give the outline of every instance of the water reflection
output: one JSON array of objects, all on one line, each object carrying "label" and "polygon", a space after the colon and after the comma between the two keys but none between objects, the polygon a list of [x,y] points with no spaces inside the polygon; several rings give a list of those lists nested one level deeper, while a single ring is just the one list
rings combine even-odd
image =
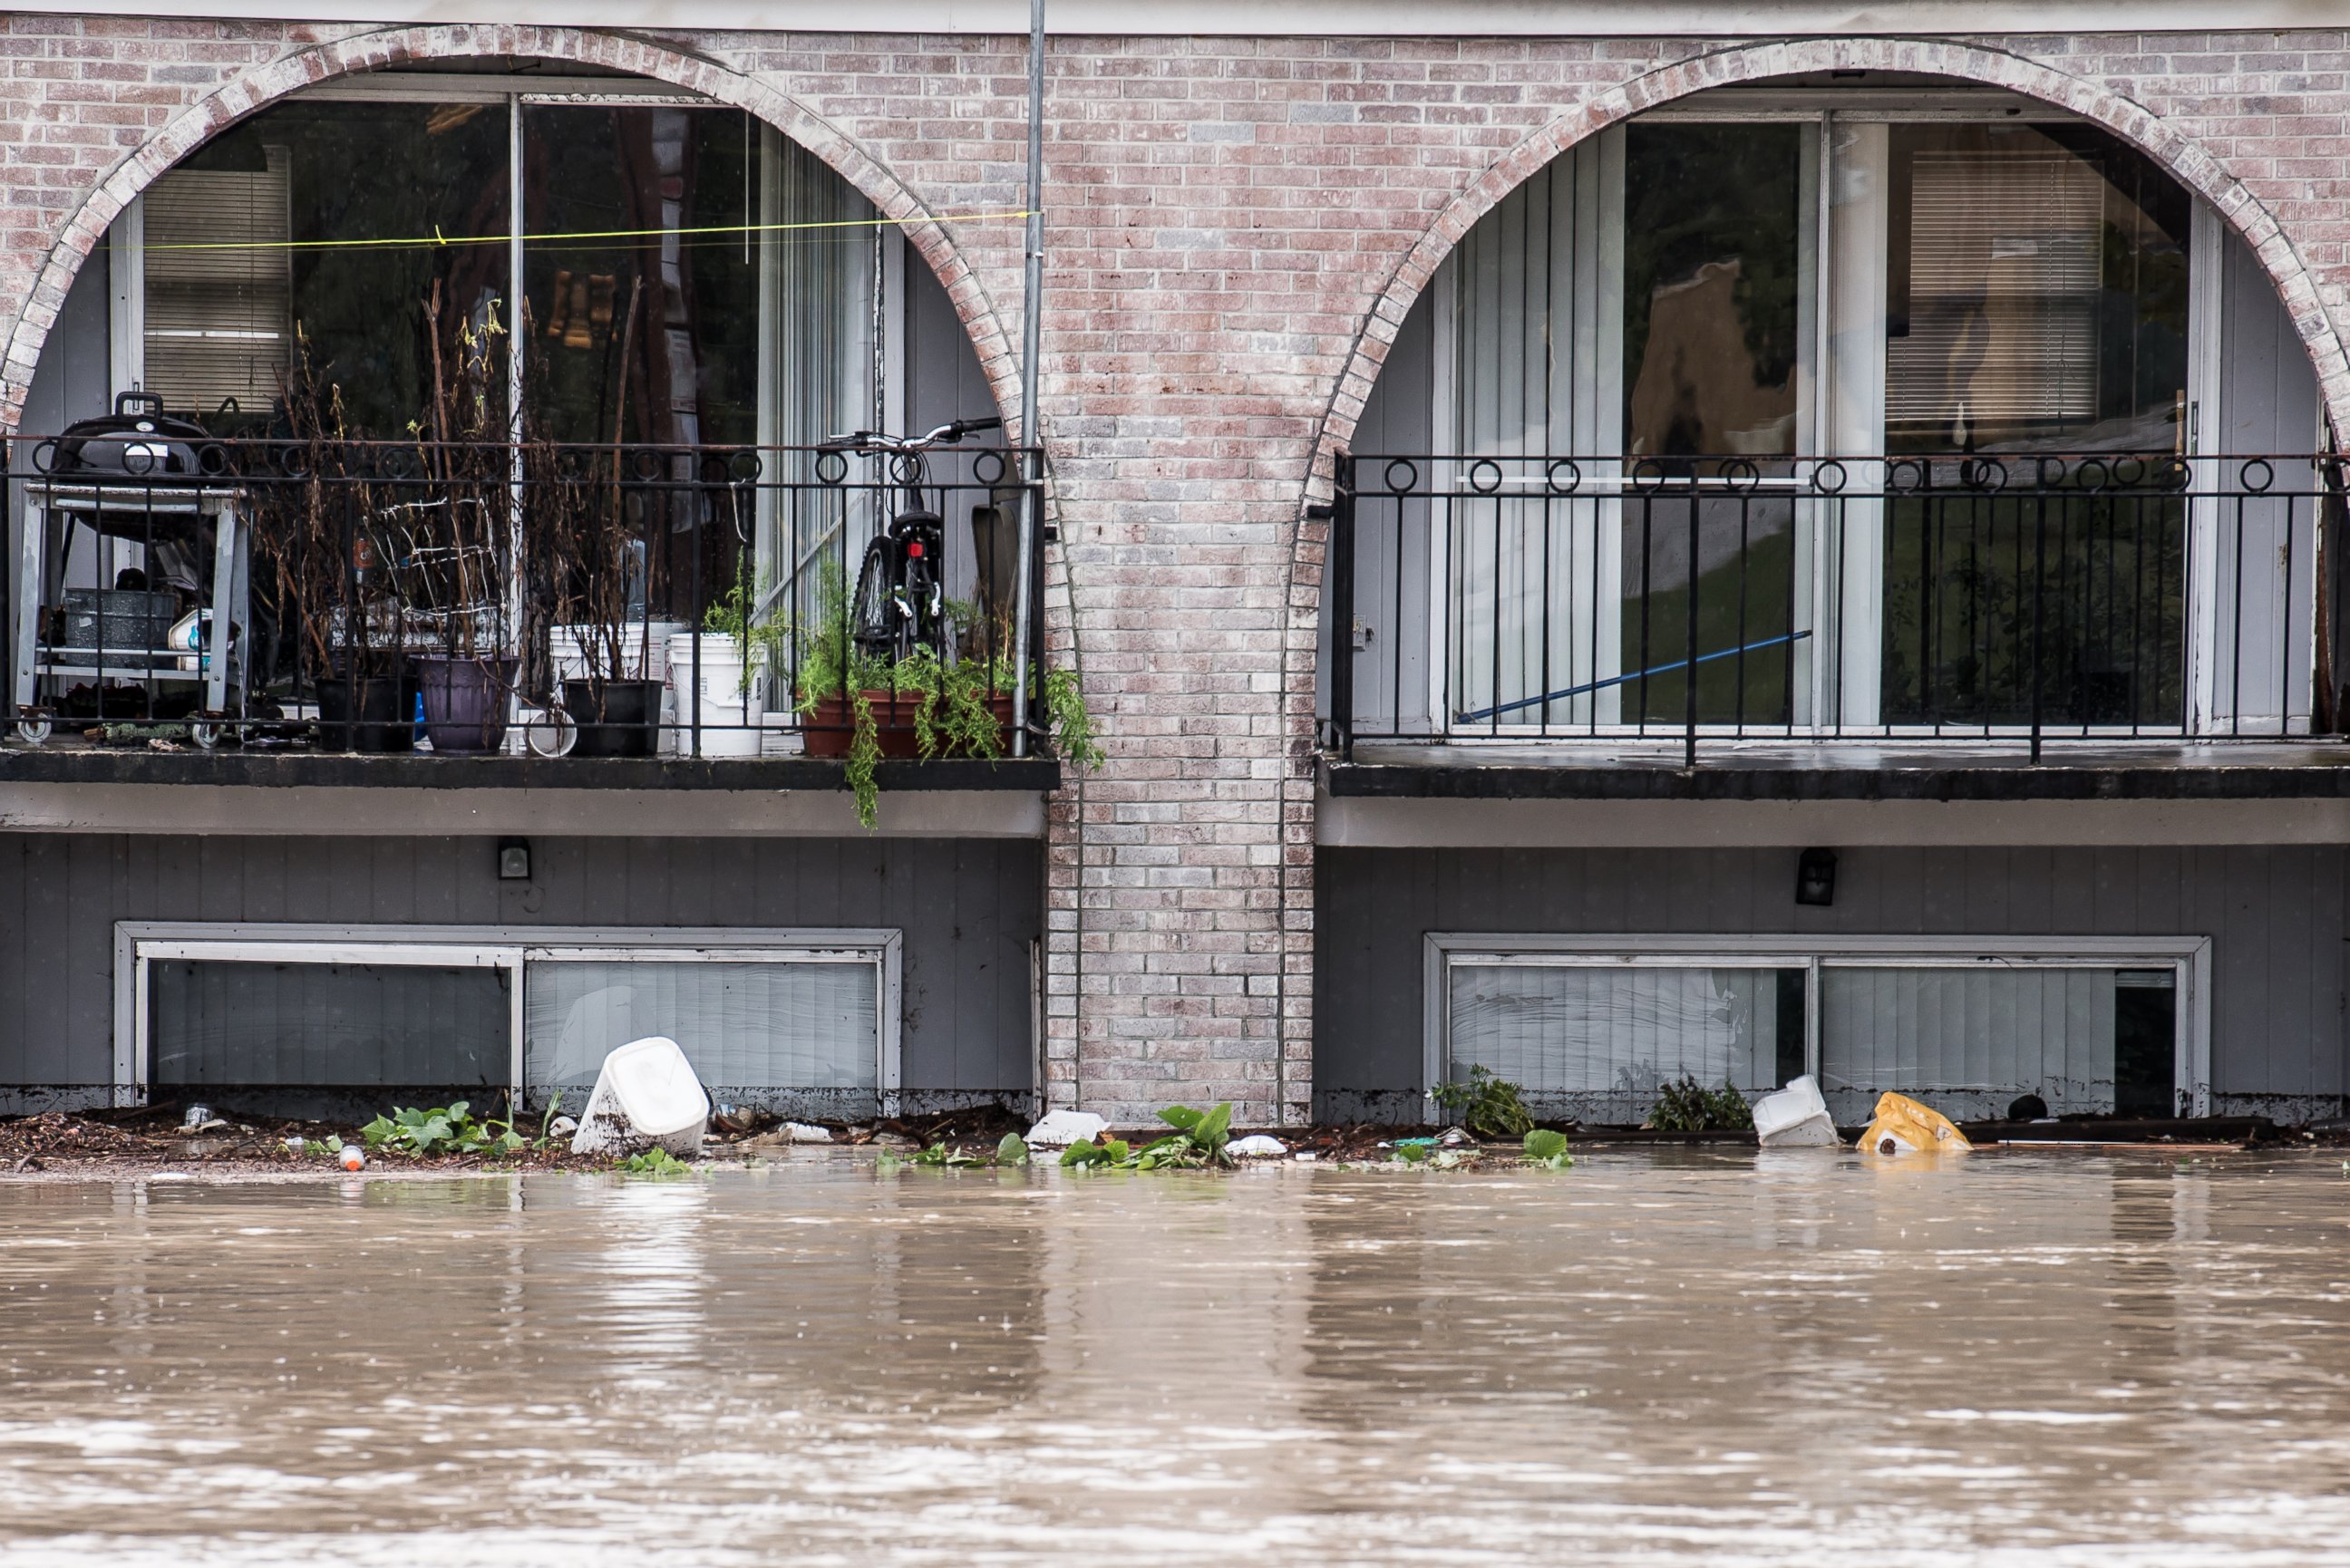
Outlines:
[{"label": "water reflection", "polygon": [[899,1171],[828,1159],[668,1184],[576,1178],[246,1186],[16,1184],[0,1189],[1,1536],[11,1563],[475,1561],[672,1550],[697,1563],[872,1561],[1391,1562],[1399,1550],[1496,1563],[1565,1549],[1609,1562],[1811,1563],[1838,1552],[1900,1564],[1952,1553],[2085,1563],[2238,1561],[2245,1537],[2277,1537],[2292,1563],[2350,1560],[2343,1427],[2350,1409],[2350,1239],[2339,1160],[1993,1155],[1942,1165],[1692,1153],[1595,1157],[1565,1175],[1383,1176],[1297,1168],[1211,1179]]}]

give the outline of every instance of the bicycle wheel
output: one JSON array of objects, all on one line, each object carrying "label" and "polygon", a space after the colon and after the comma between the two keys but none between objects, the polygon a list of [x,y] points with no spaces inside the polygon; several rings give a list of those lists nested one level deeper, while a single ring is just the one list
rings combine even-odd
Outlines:
[{"label": "bicycle wheel", "polygon": [[895,657],[899,618],[892,591],[894,548],[887,535],[876,537],[868,543],[850,607],[850,633],[857,650],[872,659],[888,659]]}]

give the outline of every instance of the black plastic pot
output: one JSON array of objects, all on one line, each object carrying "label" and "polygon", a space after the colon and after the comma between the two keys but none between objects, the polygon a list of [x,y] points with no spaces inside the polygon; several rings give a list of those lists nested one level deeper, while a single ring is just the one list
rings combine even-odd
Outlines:
[{"label": "black plastic pot", "polygon": [[514,659],[420,656],[414,659],[424,711],[426,734],[437,754],[478,754],[495,752],[504,745],[507,726],[508,698],[513,687],[516,663]]},{"label": "black plastic pot", "polygon": [[[414,749],[415,680],[398,677],[363,677],[355,682],[342,678],[323,678],[317,682],[319,743],[327,749],[374,754],[406,753]],[[353,701],[354,683],[358,693],[356,706]]]},{"label": "black plastic pot", "polygon": [[572,756],[645,757],[656,754],[663,686],[660,681],[632,680],[595,682],[585,680],[563,680],[563,700],[566,712],[577,728],[577,739]]}]

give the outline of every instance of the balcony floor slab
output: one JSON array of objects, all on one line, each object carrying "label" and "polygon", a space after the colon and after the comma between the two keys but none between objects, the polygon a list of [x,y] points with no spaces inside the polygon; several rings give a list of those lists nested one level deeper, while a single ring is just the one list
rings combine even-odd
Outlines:
[{"label": "balcony floor slab", "polygon": [[1322,786],[1333,797],[1456,799],[1981,801],[2350,799],[2350,744],[2323,740],[2218,742],[2049,741],[2036,763],[2022,741],[1804,742],[1701,740],[1693,769],[1679,740],[1552,744],[1357,742],[1350,763],[1325,759]]}]

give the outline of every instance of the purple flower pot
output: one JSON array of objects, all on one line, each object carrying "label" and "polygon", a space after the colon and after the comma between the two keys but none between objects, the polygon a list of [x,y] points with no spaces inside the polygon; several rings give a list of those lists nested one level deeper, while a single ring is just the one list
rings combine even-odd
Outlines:
[{"label": "purple flower pot", "polygon": [[516,660],[509,657],[488,658],[417,656],[412,661],[418,678],[425,716],[424,732],[437,753],[478,754],[495,752],[503,746],[507,728],[508,700],[515,677]]}]

